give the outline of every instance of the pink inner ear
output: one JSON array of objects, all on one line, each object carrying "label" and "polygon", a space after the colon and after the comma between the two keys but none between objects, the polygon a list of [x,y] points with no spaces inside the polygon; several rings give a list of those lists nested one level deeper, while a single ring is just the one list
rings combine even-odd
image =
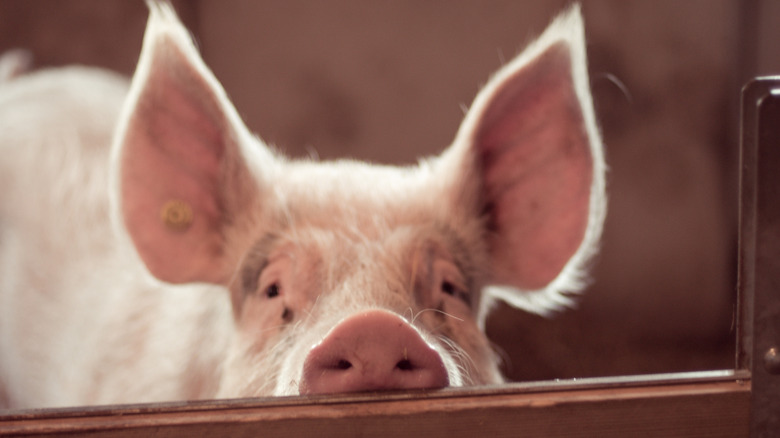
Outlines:
[{"label": "pink inner ear", "polygon": [[[172,41],[161,40],[156,48],[150,71],[128,124],[121,159],[121,193],[124,222],[142,259],[153,274],[161,280],[177,283],[195,281],[221,282],[222,227],[225,218],[221,182],[222,159],[228,141],[232,141],[227,123],[216,98],[207,84]],[[180,200],[190,204],[194,220],[186,230],[175,230],[165,225],[161,217],[162,207],[171,200]]]},{"label": "pink inner ear", "polygon": [[558,43],[510,77],[499,87],[480,120],[474,139],[483,170],[485,207],[492,233],[490,245],[495,267],[495,282],[530,290],[541,289],[554,280],[582,243],[588,222],[592,169],[592,158],[581,107],[573,85],[569,48],[563,43]]}]

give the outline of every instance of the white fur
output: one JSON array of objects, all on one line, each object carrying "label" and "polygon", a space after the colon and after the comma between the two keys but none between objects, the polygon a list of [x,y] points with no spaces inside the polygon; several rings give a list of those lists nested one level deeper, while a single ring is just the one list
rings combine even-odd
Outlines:
[{"label": "white fur", "polygon": [[[125,80],[107,72],[81,68],[70,68],[57,71],[44,71],[14,80],[0,94],[0,133],[2,188],[0,214],[0,394],[5,393],[9,405],[18,408],[141,401],[170,400],[173,394],[183,394],[181,368],[192,365],[192,371],[205,377],[217,370],[213,357],[224,354],[224,339],[233,326],[224,316],[230,312],[221,290],[201,287],[167,287],[163,294],[133,257],[133,253],[117,245],[109,223],[106,200],[108,144],[127,88]],[[90,124],[76,126],[61,113],[86,121]],[[218,342],[208,342],[209,338],[223,338]]]},{"label": "white fur", "polygon": [[[138,67],[131,85],[109,72],[80,68],[43,71],[11,80],[0,87],[0,377],[0,407],[16,408],[241,396],[296,394],[306,352],[348,313],[371,307],[391,310],[406,317],[424,339],[442,355],[452,385],[502,382],[496,359],[480,329],[495,298],[516,306],[540,314],[571,303],[567,295],[583,286],[582,268],[595,250],[604,214],[604,160],[588,88],[582,23],[577,7],[562,16],[522,55],[503,68],[477,98],[452,147],[440,157],[421,161],[417,167],[398,168],[347,161],[324,163],[285,160],[248,132],[218,81],[201,60],[191,40],[168,3],[149,2],[151,14]],[[462,211],[455,197],[441,196],[463,181],[446,179],[462,161],[477,118],[503,81],[554,42],[567,40],[573,53],[575,87],[584,113],[594,168],[588,225],[584,241],[557,279],[538,292],[486,286],[482,303],[469,310],[455,298],[444,297],[446,319],[432,309],[412,309],[408,297],[411,255],[430,238],[436,245],[456,235],[476,268],[486,269],[488,252],[482,239],[482,219]],[[301,285],[296,322],[286,329],[278,325],[263,326],[235,317],[227,285],[194,284],[175,286],[156,280],[144,266],[126,230],[119,197],[122,143],[150,70],[153,46],[165,38],[174,41],[219,100],[241,156],[261,192],[249,217],[225,231],[228,259],[242,263],[251,244],[266,234],[278,235],[297,271],[287,273]],[[447,325],[451,332],[447,340],[430,328]],[[474,275],[478,286],[484,285],[484,275]],[[436,228],[446,223],[453,231]],[[324,293],[306,297],[312,290]]]}]

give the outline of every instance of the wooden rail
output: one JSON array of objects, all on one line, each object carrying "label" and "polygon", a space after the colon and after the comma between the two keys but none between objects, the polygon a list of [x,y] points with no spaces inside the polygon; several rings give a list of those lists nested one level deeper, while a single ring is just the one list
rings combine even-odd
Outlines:
[{"label": "wooden rail", "polygon": [[307,398],[298,397],[258,400],[236,400],[17,412],[0,420],[0,436],[177,437],[249,436],[386,437],[613,437],[746,437],[749,429],[750,387],[749,374],[730,371],[518,384],[482,389],[454,389],[424,394],[410,393],[350,395]]}]

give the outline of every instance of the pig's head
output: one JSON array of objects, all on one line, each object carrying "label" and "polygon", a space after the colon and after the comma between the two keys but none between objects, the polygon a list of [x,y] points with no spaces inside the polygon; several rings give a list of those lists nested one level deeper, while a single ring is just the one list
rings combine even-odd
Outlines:
[{"label": "pig's head", "polygon": [[481,328],[496,299],[541,314],[566,304],[582,284],[581,270],[598,242],[605,209],[603,156],[588,87],[582,21],[577,7],[562,16],[517,58],[501,69],[478,95],[451,146],[440,155],[412,167],[377,166],[353,161],[319,162],[286,160],[249,133],[217,80],[207,68],[169,5],[153,3],[142,54],[118,129],[113,156],[113,195],[115,215],[151,274],[166,283],[200,282],[223,286],[232,303],[235,333],[222,369],[220,396],[276,395],[404,388],[429,388],[502,382],[496,358]]}]

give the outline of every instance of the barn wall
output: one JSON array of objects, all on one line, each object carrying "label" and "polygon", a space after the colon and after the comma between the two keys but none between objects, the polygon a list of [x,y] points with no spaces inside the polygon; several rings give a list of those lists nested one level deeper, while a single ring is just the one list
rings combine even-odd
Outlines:
[{"label": "barn wall", "polygon": [[[578,308],[549,321],[502,307],[489,325],[490,335],[507,354],[509,375],[517,379],[556,378],[720,368],[733,364],[732,316],[735,286],[738,119],[737,103],[741,84],[754,74],[780,73],[779,4],[770,0],[692,0],[688,1],[590,0],[584,2],[592,87],[607,149],[611,201],[602,254],[594,268],[594,280]],[[313,1],[200,0],[175,2],[204,55],[252,130],[292,156],[351,157],[391,163],[411,163],[419,156],[437,153],[452,140],[466,106],[491,73],[542,29],[568,2],[476,1],[472,0],[367,2],[355,0]],[[130,74],[137,58],[146,17],[143,2],[88,0],[0,0],[0,52],[17,46],[32,50],[40,67],[76,63],[103,66]]]}]

